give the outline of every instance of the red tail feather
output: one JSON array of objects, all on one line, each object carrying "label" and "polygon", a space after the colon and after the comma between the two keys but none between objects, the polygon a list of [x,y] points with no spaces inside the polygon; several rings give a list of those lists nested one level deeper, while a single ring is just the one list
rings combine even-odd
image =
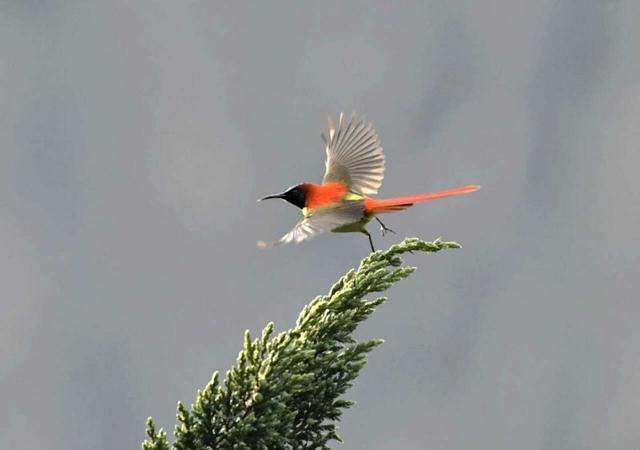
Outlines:
[{"label": "red tail feather", "polygon": [[481,187],[477,185],[469,185],[432,193],[427,193],[410,196],[401,197],[386,199],[381,199],[365,198],[365,213],[372,214],[401,211],[411,206],[416,203],[469,193],[477,190]]}]

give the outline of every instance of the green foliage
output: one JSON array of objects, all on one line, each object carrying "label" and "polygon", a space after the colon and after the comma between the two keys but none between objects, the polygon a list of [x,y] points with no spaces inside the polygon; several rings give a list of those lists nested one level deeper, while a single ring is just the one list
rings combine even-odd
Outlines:
[{"label": "green foliage", "polygon": [[[205,388],[198,391],[196,400],[190,410],[179,402],[173,450],[237,449],[327,449],[331,440],[340,440],[336,428],[343,410],[353,403],[343,399],[343,395],[366,363],[366,354],[381,343],[380,338],[358,343],[352,335],[358,324],[367,318],[386,298],[365,299],[365,295],[383,291],[413,272],[416,268],[403,266],[399,255],[413,251],[436,252],[443,249],[459,248],[458,243],[441,241],[427,242],[414,238],[409,238],[385,251],[373,252],[362,261],[357,271],[351,269],[333,286],[327,295],[317,297],[301,311],[294,329],[273,336],[274,323],[267,324],[259,338],[252,339],[248,331],[244,335],[244,347],[239,353],[235,367],[226,372],[223,383],[216,372]],[[147,422],[147,439],[142,445],[142,450],[170,450],[166,434],[161,428],[157,433],[150,417]]]}]

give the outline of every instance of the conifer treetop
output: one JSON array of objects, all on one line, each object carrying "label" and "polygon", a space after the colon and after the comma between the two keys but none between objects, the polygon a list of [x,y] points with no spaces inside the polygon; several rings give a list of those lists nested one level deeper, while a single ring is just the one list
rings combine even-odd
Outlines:
[{"label": "conifer treetop", "polygon": [[341,441],[337,431],[337,424],[343,411],[354,403],[342,397],[365,365],[367,353],[383,342],[380,338],[359,342],[352,336],[357,326],[371,315],[377,306],[387,300],[384,296],[366,300],[367,295],[384,291],[396,282],[410,275],[416,268],[404,265],[400,255],[416,252],[432,252],[461,247],[458,243],[439,240],[428,242],[415,238],[408,238],[386,250],[373,252],[362,260],[357,270],[351,269],[334,284],[328,294],[316,297],[301,311],[294,328],[274,335],[274,323],[268,323],[260,337],[252,338],[248,330],[244,336],[244,345],[237,358],[236,365],[226,372],[222,382],[217,371],[203,390],[198,390],[195,403],[189,408],[178,402],[174,444],[170,445],[163,429],[157,430],[151,418],[147,420],[146,439],[141,446],[143,450],[283,449],[328,449],[331,441]]}]

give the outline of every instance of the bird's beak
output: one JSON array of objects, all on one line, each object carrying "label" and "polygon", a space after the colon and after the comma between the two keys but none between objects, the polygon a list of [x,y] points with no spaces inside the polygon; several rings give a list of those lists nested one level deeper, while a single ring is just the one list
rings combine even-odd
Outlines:
[{"label": "bird's beak", "polygon": [[258,200],[258,202],[269,199],[276,199],[280,198],[280,199],[284,198],[284,193],[281,193],[277,194],[269,195]]}]

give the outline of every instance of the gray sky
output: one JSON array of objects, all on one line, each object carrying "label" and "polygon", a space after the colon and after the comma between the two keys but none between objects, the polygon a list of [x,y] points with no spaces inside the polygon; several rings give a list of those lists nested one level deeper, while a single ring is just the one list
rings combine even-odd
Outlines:
[{"label": "gray sky", "polygon": [[[262,5],[158,1],[46,2],[0,0],[0,270],[3,288],[0,312],[0,448],[91,449],[138,448],[147,415],[172,430],[177,399],[189,403],[214,370],[233,364],[245,329],[258,330],[272,319],[280,330],[291,327],[301,307],[368,252],[367,239],[358,235],[322,236],[306,244],[261,251],[255,241],[280,237],[296,221],[297,210],[279,202],[256,204],[254,199],[303,180],[319,181],[324,154],[319,136],[330,113],[358,111],[374,122],[387,155],[387,172],[381,195],[404,195],[477,182],[484,189],[470,196],[421,205],[385,221],[401,235],[459,240],[463,250],[407,260],[420,270],[389,293],[391,298],[359,332],[359,336],[384,338],[349,396],[359,404],[346,414],[340,428],[348,449],[627,449],[640,447],[640,287],[640,197],[638,189],[640,96],[640,3],[632,0],[363,2],[272,2]],[[377,245],[384,248],[400,237],[375,235]]]}]

